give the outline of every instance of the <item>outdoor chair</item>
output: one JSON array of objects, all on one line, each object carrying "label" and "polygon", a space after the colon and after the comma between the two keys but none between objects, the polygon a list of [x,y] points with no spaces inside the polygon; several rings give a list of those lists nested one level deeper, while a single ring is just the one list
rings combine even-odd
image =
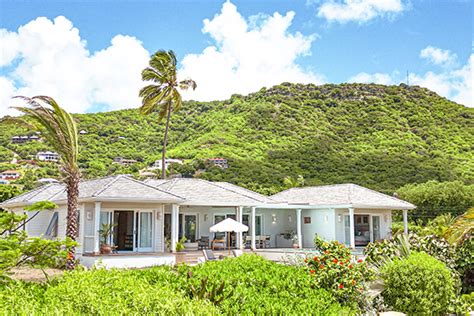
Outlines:
[{"label": "outdoor chair", "polygon": [[209,236],[201,236],[201,237],[198,241],[198,249],[208,249],[209,247],[209,243],[210,241]]},{"label": "outdoor chair", "polygon": [[205,260],[208,261],[219,260],[215,255],[213,251],[209,249],[204,249],[203,252]]},{"label": "outdoor chair", "polygon": [[217,248],[225,249],[226,247],[226,240],[224,239],[214,239],[212,242],[212,250],[215,250]]},{"label": "outdoor chair", "polygon": [[236,257],[241,257],[239,256],[243,255],[243,251],[239,249],[235,249],[237,250],[232,250],[233,256]]}]

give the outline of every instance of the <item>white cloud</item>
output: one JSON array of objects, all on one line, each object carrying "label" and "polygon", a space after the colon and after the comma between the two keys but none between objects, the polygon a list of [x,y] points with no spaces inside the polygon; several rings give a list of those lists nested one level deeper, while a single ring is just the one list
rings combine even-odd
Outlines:
[{"label": "white cloud", "polygon": [[272,16],[258,15],[245,19],[237,10],[236,6],[227,1],[223,6],[221,12],[212,19],[205,19],[202,32],[210,35],[215,44],[207,47],[199,54],[189,54],[184,57],[180,74],[180,78],[189,77],[197,82],[198,87],[194,92],[185,92],[185,97],[198,100],[206,100],[225,99],[235,93],[244,94],[258,90],[264,86],[270,86],[284,82],[317,83],[323,82],[321,76],[303,69],[296,63],[296,58],[310,54],[312,42],[316,39],[315,35],[305,36],[298,32],[292,33],[288,31],[294,16],[294,12],[289,12],[284,15],[275,12]]},{"label": "white cloud", "polygon": [[[410,85],[418,85],[429,89],[437,93],[442,96],[468,107],[474,107],[474,89],[473,85],[474,67],[474,54],[471,54],[465,65],[460,67],[448,68],[441,68],[440,72],[429,71],[423,74],[409,73],[409,81]],[[395,71],[393,74],[374,73],[376,74],[360,73],[348,79],[348,82],[352,82],[390,84],[397,84],[402,82],[406,83],[406,78],[400,78]]]},{"label": "white cloud", "polygon": [[140,72],[147,64],[149,55],[140,42],[134,37],[118,35],[111,40],[111,45],[104,50],[91,54],[87,48],[85,41],[80,38],[79,31],[67,18],[60,16],[52,21],[44,17],[40,17],[20,27],[17,32],[9,32],[4,29],[0,30],[0,49],[2,53],[0,57],[0,67],[4,67],[0,79],[0,85],[7,88],[0,90],[0,117],[11,111],[7,109],[14,104],[10,98],[15,94],[30,96],[41,94],[49,95],[54,98],[68,111],[80,113],[85,112],[95,105],[100,104],[110,109],[135,107],[139,105],[138,90],[142,85]]},{"label": "white cloud", "polygon": [[338,0],[340,1],[332,0],[327,0],[318,8],[318,17],[324,18],[330,22],[337,22],[341,23],[354,22],[364,23],[378,17],[389,16],[389,17],[402,12],[405,8],[405,6],[402,2],[402,0]]},{"label": "white cloud", "polygon": [[348,82],[359,83],[374,83],[379,84],[388,85],[392,84],[392,80],[391,75],[382,73],[375,73],[371,74],[364,72],[362,72],[348,79]]},{"label": "white cloud", "polygon": [[448,50],[444,50],[436,47],[431,46],[427,46],[427,47],[420,51],[420,57],[426,59],[430,62],[437,65],[450,66],[454,65],[456,61],[457,57],[457,55],[452,53]]}]

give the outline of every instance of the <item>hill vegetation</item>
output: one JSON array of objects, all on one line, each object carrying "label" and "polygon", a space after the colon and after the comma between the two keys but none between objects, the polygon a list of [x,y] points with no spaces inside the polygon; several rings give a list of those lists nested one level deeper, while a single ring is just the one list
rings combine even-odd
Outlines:
[{"label": "hill vegetation", "polygon": [[[172,117],[167,157],[185,159],[184,166],[174,165],[171,172],[219,181],[229,181],[265,193],[276,192],[287,186],[301,184],[309,185],[351,182],[389,193],[407,184],[435,180],[440,182],[458,180],[466,184],[474,184],[474,111],[441,97],[426,89],[414,86],[387,86],[371,84],[309,85],[283,83],[268,89],[264,88],[248,96],[234,95],[228,100],[209,102],[185,102],[180,112]],[[79,163],[85,177],[90,178],[109,174],[128,173],[137,175],[140,170],[150,165],[160,157],[164,123],[157,124],[157,114],[143,116],[135,109],[110,112],[75,115],[80,129],[88,132],[80,136],[80,150]],[[16,153],[18,159],[31,159],[38,151],[52,149],[44,142],[11,143],[11,136],[33,134],[23,128],[2,122],[0,126],[0,169],[17,169],[18,165],[8,165]],[[54,177],[60,174],[53,163],[39,163],[40,169],[30,169],[20,182],[31,186],[35,177]],[[204,160],[213,157],[224,157],[230,162],[228,170],[210,166]],[[115,157],[138,160],[135,164],[126,167],[112,162]]]}]

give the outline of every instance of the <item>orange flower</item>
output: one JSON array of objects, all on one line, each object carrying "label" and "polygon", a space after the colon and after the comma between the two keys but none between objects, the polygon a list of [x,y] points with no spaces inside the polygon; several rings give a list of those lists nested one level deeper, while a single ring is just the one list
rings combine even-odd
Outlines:
[{"label": "orange flower", "polygon": [[355,285],[356,283],[356,281],[354,280],[352,280],[352,284]]},{"label": "orange flower", "polygon": [[74,256],[72,252],[68,252],[67,256],[67,260],[73,260],[74,258]]},{"label": "orange flower", "polygon": [[334,260],[333,258],[333,263],[337,264],[338,262],[339,261],[335,258]]},{"label": "orange flower", "polygon": [[351,263],[348,267],[350,269],[353,267]]},{"label": "orange flower", "polygon": [[341,283],[339,286],[339,289],[343,289],[344,287],[343,283],[342,285]]},{"label": "orange flower", "polygon": [[324,269],[325,266],[324,265],[320,265],[320,269]]},{"label": "orange flower", "polygon": [[315,272],[315,270],[311,269],[310,272],[310,274],[314,274]]},{"label": "orange flower", "polygon": [[342,262],[342,261],[338,263],[342,266],[345,264]]},{"label": "orange flower", "polygon": [[308,261],[307,257],[306,259],[305,257],[304,262],[307,263]]},{"label": "orange flower", "polygon": [[361,259],[360,259],[356,262],[361,263],[364,261]]}]

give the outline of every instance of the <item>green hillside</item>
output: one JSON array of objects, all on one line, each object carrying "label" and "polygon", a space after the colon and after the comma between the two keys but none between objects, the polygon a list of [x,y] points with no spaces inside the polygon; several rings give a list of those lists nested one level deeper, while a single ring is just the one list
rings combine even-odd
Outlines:
[{"label": "green hillside", "polygon": [[[392,86],[358,84],[322,85],[299,85],[285,83],[247,96],[234,95],[228,100],[220,102],[187,102],[179,113],[172,118],[168,157],[185,159],[186,165],[174,171],[215,180],[229,181],[265,192],[277,191],[283,187],[285,178],[303,177],[307,185],[352,182],[390,193],[405,184],[425,182],[432,179],[440,181],[462,180],[466,183],[474,183],[474,111],[441,97],[426,89],[404,85]],[[142,116],[135,110],[123,110],[114,112],[76,115],[80,130],[84,130],[88,133],[80,136],[80,164],[86,178],[121,172],[136,173],[159,158],[164,124],[156,122],[156,116]],[[27,159],[38,151],[49,149],[46,143],[11,144],[10,137],[30,132],[12,125],[0,123],[0,161],[8,162],[16,152],[21,159]],[[228,158],[230,166],[227,170],[206,166],[202,161],[212,157]],[[118,156],[138,160],[138,164],[128,167],[112,164],[113,158]],[[38,174],[53,176],[58,172],[49,164],[42,164]],[[3,168],[14,167],[3,163]]]}]

